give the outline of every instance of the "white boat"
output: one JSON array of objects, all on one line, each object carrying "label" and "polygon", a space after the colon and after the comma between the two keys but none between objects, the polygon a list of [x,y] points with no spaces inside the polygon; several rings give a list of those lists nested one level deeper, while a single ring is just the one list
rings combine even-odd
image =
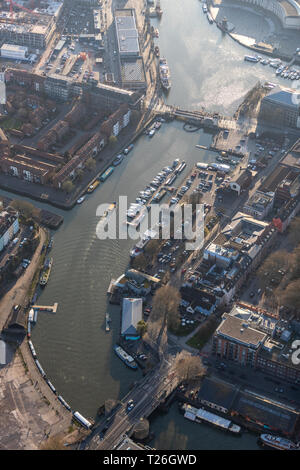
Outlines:
[{"label": "white boat", "polygon": [[162,85],[165,90],[169,90],[171,87],[170,75],[169,68],[167,62],[168,61],[164,58],[160,58],[159,63],[159,68],[160,80]]},{"label": "white boat", "polygon": [[77,204],[81,204],[85,199],[85,196],[80,197],[77,201]]},{"label": "white boat", "polygon": [[113,166],[117,166],[118,165],[123,161],[124,157],[124,155],[120,154],[115,158],[115,160],[113,162]]},{"label": "white boat", "polygon": [[213,19],[210,13],[211,12],[207,12],[207,18],[210,24],[211,23],[212,24],[214,20]]},{"label": "white boat", "polygon": [[149,134],[148,134],[150,138],[154,136],[155,133],[155,129],[151,129],[149,132]]},{"label": "white boat", "polygon": [[260,438],[261,443],[269,447],[271,447],[280,450],[300,450],[299,443],[297,444],[285,438],[279,437],[281,436],[276,436],[269,434],[262,434],[261,433]]},{"label": "white boat", "polygon": [[245,61],[253,62],[255,63],[259,62],[259,59],[258,58],[253,56],[245,55],[244,58]]}]

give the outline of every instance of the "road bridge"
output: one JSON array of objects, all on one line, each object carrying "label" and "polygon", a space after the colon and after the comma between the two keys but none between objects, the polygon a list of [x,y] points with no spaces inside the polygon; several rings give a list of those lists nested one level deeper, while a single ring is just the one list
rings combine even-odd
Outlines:
[{"label": "road bridge", "polygon": [[[170,359],[170,362],[164,359],[158,367],[148,374],[140,381],[136,385],[122,400],[113,415],[96,427],[80,447],[89,450],[110,450],[116,448],[125,435],[131,436],[135,425],[139,422],[141,418],[146,418],[150,416],[156,408],[158,408],[175,389],[179,382],[176,373],[172,371],[173,359]],[[133,400],[135,406],[131,411],[127,412],[127,404],[129,400]],[[110,426],[105,434],[104,439],[99,436],[106,424]]]}]

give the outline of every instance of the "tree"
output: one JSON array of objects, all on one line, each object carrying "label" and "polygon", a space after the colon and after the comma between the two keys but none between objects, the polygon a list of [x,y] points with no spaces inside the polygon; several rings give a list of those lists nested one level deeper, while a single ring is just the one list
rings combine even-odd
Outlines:
[{"label": "tree", "polygon": [[63,192],[64,191],[68,193],[68,194],[72,192],[74,189],[74,185],[71,180],[66,180],[62,185]]},{"label": "tree", "polygon": [[167,325],[169,328],[176,329],[179,323],[180,318],[179,315],[179,306],[181,299],[180,293],[174,286],[166,285],[157,290],[153,298],[153,306],[151,314],[151,318],[154,320],[161,320],[163,326]]},{"label": "tree", "polygon": [[144,320],[140,320],[137,325],[137,331],[140,336],[143,337],[147,330],[147,324]]},{"label": "tree", "polygon": [[84,171],[82,169],[78,169],[76,172],[76,176],[79,181],[81,181],[83,179]]},{"label": "tree", "polygon": [[300,318],[300,279],[295,279],[297,280],[292,281],[286,288],[282,294],[282,303],[296,312],[296,315],[299,320]]},{"label": "tree", "polygon": [[178,353],[175,359],[174,368],[178,377],[180,382],[185,381],[191,382],[192,381],[198,380],[203,377],[206,371],[205,367],[203,365],[201,358],[197,356],[192,355],[186,351],[182,351]]},{"label": "tree", "polygon": [[11,207],[16,210],[22,215],[26,218],[38,217],[38,213],[39,213],[38,209],[32,204],[30,202],[14,199],[10,204]]},{"label": "tree", "polygon": [[300,242],[300,217],[295,217],[291,222],[289,228],[289,232],[288,236],[291,243],[295,245],[298,245]]},{"label": "tree", "polygon": [[152,262],[154,261],[155,257],[158,253],[160,249],[161,241],[157,239],[153,239],[149,241],[145,248],[145,252],[148,257],[151,258]]},{"label": "tree", "polygon": [[270,254],[262,264],[257,272],[258,279],[259,277],[260,285],[264,288],[268,284],[270,280],[274,279],[276,282],[278,279],[278,271],[282,269],[288,270],[291,260],[289,253],[283,250],[279,250]]},{"label": "tree", "polygon": [[113,135],[111,135],[108,140],[109,141],[109,145],[113,147],[117,142],[117,137]]},{"label": "tree", "polygon": [[142,253],[141,253],[133,259],[132,264],[133,268],[139,270],[145,270],[148,263],[146,258],[144,254]]},{"label": "tree", "polygon": [[95,170],[96,166],[96,164],[95,160],[91,157],[86,161],[85,166],[86,168],[91,171]]}]

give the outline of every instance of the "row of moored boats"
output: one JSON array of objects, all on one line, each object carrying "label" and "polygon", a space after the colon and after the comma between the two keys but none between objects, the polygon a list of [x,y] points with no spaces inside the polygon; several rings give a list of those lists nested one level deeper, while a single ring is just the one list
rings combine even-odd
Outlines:
[{"label": "row of moored boats", "polygon": [[300,80],[300,70],[293,67],[289,67],[288,65],[284,65],[279,59],[273,59],[263,58],[257,55],[253,56],[249,55],[245,55],[243,60],[254,63],[259,63],[265,66],[269,65],[271,67],[275,69],[275,74],[283,78],[293,80]]},{"label": "row of moored boats", "polygon": [[[117,156],[112,163],[112,165],[107,168],[101,175],[92,182],[87,190],[87,193],[91,193],[99,186],[101,182],[105,182],[108,178],[113,172],[116,166],[117,166],[123,162],[124,156],[128,155],[128,154],[134,147],[133,143],[129,145],[129,146],[124,149],[122,154],[117,155]],[[77,200],[77,204],[80,204],[85,200],[86,196],[84,195]]]}]

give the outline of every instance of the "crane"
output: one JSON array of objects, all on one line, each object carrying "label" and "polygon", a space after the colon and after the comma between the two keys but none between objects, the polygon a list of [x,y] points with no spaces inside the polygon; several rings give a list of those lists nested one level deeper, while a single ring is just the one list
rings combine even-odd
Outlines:
[{"label": "crane", "polygon": [[12,0],[9,0],[10,6],[10,17],[13,18],[13,8],[14,6],[22,10],[23,10],[28,13],[32,14],[36,16],[39,16],[38,13],[36,13],[33,11],[16,3]]}]

